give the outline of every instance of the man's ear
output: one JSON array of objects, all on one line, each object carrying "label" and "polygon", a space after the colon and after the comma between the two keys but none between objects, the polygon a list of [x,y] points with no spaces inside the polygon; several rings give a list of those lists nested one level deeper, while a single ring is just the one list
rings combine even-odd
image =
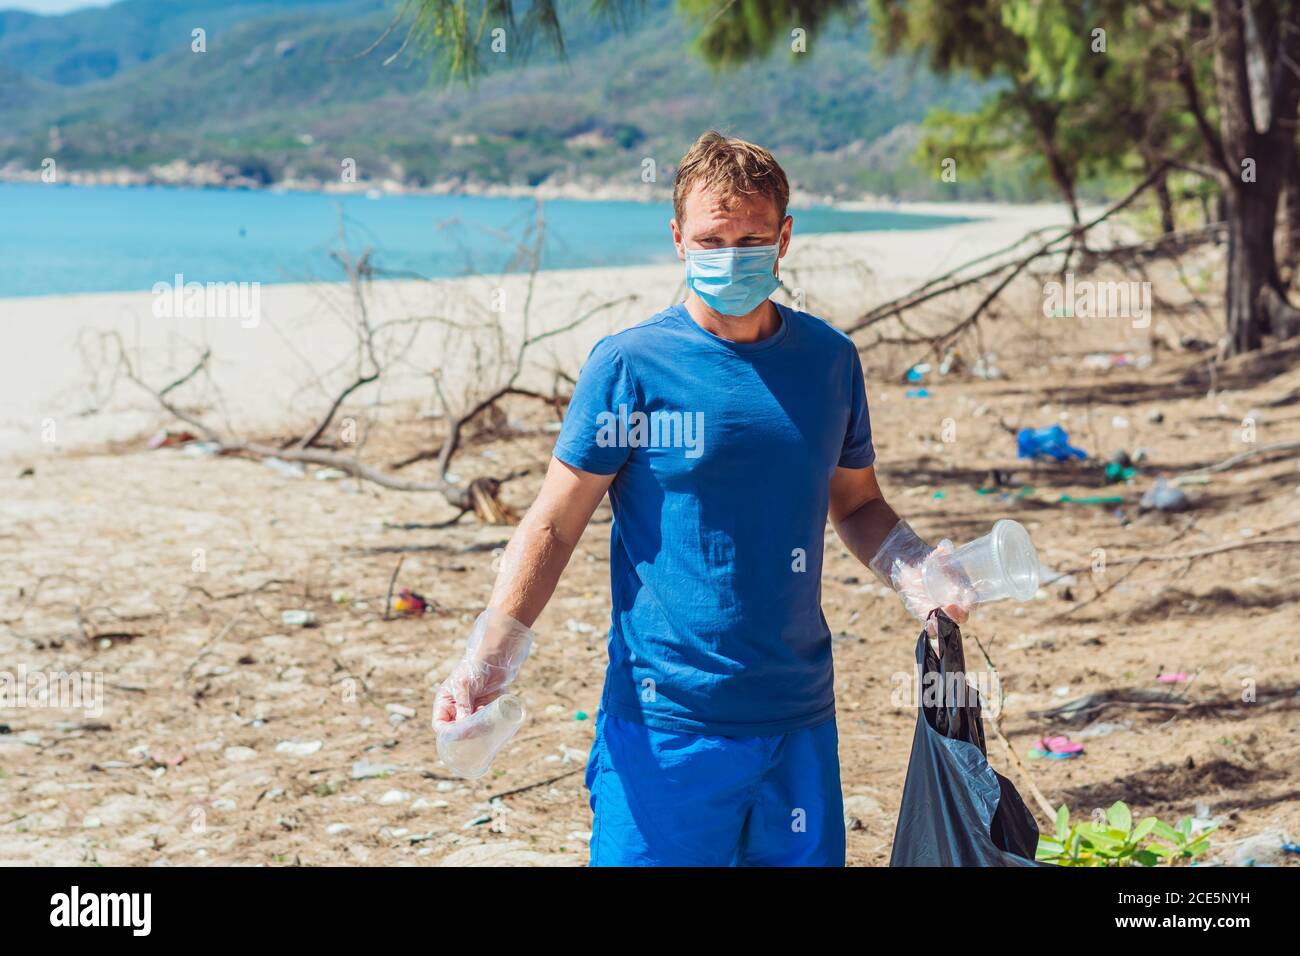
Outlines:
[{"label": "man's ear", "polygon": [[780,232],[778,258],[784,257],[787,252],[792,232],[793,216],[787,215],[782,224]]},{"label": "man's ear", "polygon": [[685,260],[685,250],[681,230],[677,220],[674,218],[670,220],[670,230],[673,237],[674,244],[680,260]]}]

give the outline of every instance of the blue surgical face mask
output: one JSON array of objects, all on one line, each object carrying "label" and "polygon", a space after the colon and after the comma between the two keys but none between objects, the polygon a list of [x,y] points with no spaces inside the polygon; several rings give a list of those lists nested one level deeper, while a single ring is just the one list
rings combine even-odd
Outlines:
[{"label": "blue surgical face mask", "polygon": [[780,244],[773,245],[685,251],[687,284],[706,304],[719,313],[734,316],[742,316],[752,312],[781,285],[774,274]]}]

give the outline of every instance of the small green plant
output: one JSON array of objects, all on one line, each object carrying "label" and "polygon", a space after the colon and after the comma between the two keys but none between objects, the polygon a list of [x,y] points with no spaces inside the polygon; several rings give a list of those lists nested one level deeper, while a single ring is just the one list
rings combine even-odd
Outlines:
[{"label": "small green plant", "polygon": [[1063,805],[1057,811],[1054,836],[1040,835],[1036,860],[1066,866],[1153,866],[1186,862],[1208,851],[1210,844],[1208,838],[1215,826],[1194,833],[1192,817],[1183,817],[1175,828],[1153,817],[1145,817],[1134,825],[1130,808],[1118,800],[1105,811],[1104,820],[1070,820],[1069,808]]}]

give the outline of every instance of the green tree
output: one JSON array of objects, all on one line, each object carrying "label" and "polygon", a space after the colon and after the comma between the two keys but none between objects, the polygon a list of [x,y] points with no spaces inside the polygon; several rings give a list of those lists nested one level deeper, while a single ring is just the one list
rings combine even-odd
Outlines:
[{"label": "green tree", "polygon": [[[700,26],[695,48],[710,62],[722,68],[768,54],[799,30],[808,38],[806,51],[815,56],[817,28],[833,17],[859,17],[865,10],[884,54],[920,57],[939,75],[974,77],[996,83],[996,92],[974,113],[934,112],[919,154],[929,163],[942,156],[973,172],[1008,157],[1031,158],[1060,192],[1078,223],[1078,183],[1099,175],[1138,177],[1160,172],[1154,184],[1166,231],[1176,226],[1165,171],[1171,167],[1209,178],[1220,191],[1229,236],[1225,319],[1233,352],[1257,349],[1267,331],[1286,337],[1300,331],[1300,313],[1287,302],[1278,266],[1275,232],[1281,198],[1287,193],[1286,211],[1300,224],[1300,166],[1295,145],[1300,94],[1300,0],[919,0],[820,0],[676,0],[679,9]],[[412,30],[424,43],[445,45],[452,74],[473,75],[486,24],[519,24],[525,37],[543,34],[562,52],[563,36],[556,0],[531,0],[521,20],[512,0],[407,0],[416,13]],[[593,13],[618,18],[637,6],[629,0],[592,0]]]},{"label": "green tree", "polygon": [[[1296,150],[1297,111],[1300,101],[1300,0],[1251,0],[1209,0],[1217,126],[1203,107],[1191,81],[1187,81],[1189,106],[1202,134],[1209,160],[1223,191],[1228,226],[1227,327],[1234,352],[1258,349],[1265,331],[1285,337],[1300,331],[1300,315],[1287,301],[1277,268],[1275,236],[1279,202],[1287,176],[1293,173]],[[1194,4],[1188,14],[1193,18],[1199,12]]]}]

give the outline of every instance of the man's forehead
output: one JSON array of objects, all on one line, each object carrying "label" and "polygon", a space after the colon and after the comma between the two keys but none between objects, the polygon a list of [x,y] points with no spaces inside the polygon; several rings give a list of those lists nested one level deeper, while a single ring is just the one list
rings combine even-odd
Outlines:
[{"label": "man's forehead", "polygon": [[771,199],[760,194],[744,195],[729,195],[720,190],[696,186],[687,194],[684,204],[685,219],[693,226],[717,226],[727,224],[750,224],[761,227],[772,228],[779,226],[780,222],[775,206]]}]

